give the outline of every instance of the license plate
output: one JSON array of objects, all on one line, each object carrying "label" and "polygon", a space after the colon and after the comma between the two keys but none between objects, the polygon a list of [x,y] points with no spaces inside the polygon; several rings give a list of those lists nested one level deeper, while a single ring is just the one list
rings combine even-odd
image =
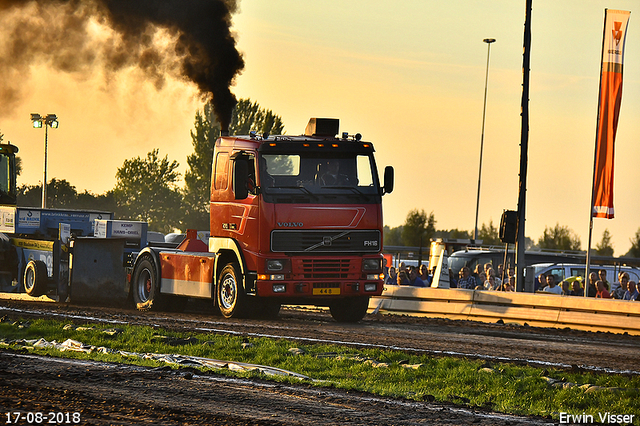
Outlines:
[{"label": "license plate", "polygon": [[340,295],[340,288],[314,288],[313,291],[313,295]]}]

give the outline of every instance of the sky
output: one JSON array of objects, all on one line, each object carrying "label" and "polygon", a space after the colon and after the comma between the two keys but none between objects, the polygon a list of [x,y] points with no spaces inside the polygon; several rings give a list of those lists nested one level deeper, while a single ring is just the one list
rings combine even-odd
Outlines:
[{"label": "sky", "polygon": [[[520,153],[523,40],[525,0],[426,1],[422,0],[313,1],[277,0],[268,1],[242,0],[233,18],[233,31],[246,66],[231,89],[238,98],[250,98],[282,117],[287,135],[302,134],[310,117],[339,117],[341,132],[360,133],[375,146],[379,173],[388,165],[395,167],[395,191],[383,197],[384,223],[392,227],[402,225],[410,209],[421,209],[436,216],[436,228],[474,230],[487,51],[486,37],[498,40],[491,44],[478,226],[491,222],[497,227],[503,210],[517,209]],[[599,242],[605,229],[611,232],[616,256],[625,255],[640,224],[640,36],[640,0],[533,0],[531,53],[529,137],[525,235],[537,241],[546,227],[567,226],[576,233],[587,249],[604,9],[631,10],[626,42],[622,104],[616,142],[614,203],[615,219],[594,219],[592,247]],[[29,113],[57,113],[61,126],[48,132],[49,151],[48,178],[66,179],[78,189],[100,194],[114,187],[116,170],[127,158],[142,157],[155,148],[186,170],[186,157],[192,152],[191,135],[196,112],[203,104],[192,84],[170,79],[160,91],[133,69],[107,77],[98,71],[82,78],[49,69],[46,65],[34,63],[22,78],[25,89],[14,109],[0,114],[0,129],[5,139],[19,146],[24,169],[18,183],[35,185],[42,181],[44,130],[31,128]]]}]

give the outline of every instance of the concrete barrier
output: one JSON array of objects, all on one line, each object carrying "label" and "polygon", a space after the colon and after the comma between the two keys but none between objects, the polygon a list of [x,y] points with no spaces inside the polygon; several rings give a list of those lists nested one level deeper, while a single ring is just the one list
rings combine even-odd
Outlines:
[{"label": "concrete barrier", "polygon": [[370,311],[453,319],[460,319],[494,323],[500,320],[506,323],[528,324],[532,326],[566,328],[593,331],[605,331],[640,335],[640,302],[621,301],[610,299],[599,299],[538,293],[537,294],[457,289],[420,288],[404,286],[386,286],[382,295],[371,299],[369,307]]}]

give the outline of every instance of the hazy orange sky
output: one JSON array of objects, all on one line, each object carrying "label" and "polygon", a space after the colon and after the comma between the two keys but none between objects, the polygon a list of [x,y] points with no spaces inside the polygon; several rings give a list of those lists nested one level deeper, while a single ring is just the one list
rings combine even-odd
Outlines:
[{"label": "hazy orange sky", "polygon": [[[497,39],[491,49],[479,223],[499,222],[502,210],[517,208],[518,189],[524,0],[448,1],[315,1],[274,0],[269,2],[244,0],[233,18],[233,29],[247,65],[232,89],[238,98],[248,97],[282,116],[287,134],[302,133],[310,116],[341,118],[341,131],[359,132],[376,146],[378,168],[393,164],[396,171],[396,190],[384,198],[385,225],[402,225],[409,210],[417,208],[434,213],[438,229],[474,229],[487,45],[482,40],[489,37]],[[615,186],[615,220],[594,219],[594,247],[607,227],[613,236],[615,255],[623,255],[630,248],[630,239],[640,227],[640,148],[640,18],[636,16],[639,0],[533,0],[529,152],[526,235],[537,241],[547,226],[566,225],[580,236],[583,250],[587,244],[604,8],[631,10],[626,44],[622,106],[616,143]],[[29,113],[57,113],[61,127],[49,132],[49,178],[66,179],[78,189],[101,193],[115,186],[115,172],[125,159],[143,155],[155,148],[186,169],[186,156],[192,152],[190,132],[196,110],[203,107],[192,85],[172,80],[159,92],[133,69],[107,80],[99,70],[83,80],[33,64],[30,75],[23,75],[24,95],[14,110],[0,116],[0,130],[7,140],[19,146],[24,168],[19,183],[38,184],[42,179],[44,131],[31,128]]]}]

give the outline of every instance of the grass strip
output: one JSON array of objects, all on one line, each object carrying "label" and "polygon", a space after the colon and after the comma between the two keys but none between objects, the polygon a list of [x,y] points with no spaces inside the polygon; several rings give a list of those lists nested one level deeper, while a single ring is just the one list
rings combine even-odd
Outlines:
[{"label": "grass strip", "polygon": [[[101,323],[78,326],[55,320],[34,320],[8,319],[4,317],[0,323],[0,347],[24,349],[24,340],[39,339],[61,342],[70,339],[89,345],[136,353],[175,354],[269,366],[302,374],[316,380],[308,383],[317,386],[334,386],[341,389],[363,391],[382,396],[423,401],[449,402],[473,408],[478,407],[508,414],[542,416],[558,420],[561,412],[577,415],[588,414],[598,420],[598,414],[606,412],[619,415],[640,413],[640,376],[555,369],[544,369],[506,363],[488,363],[482,360],[414,354],[396,350],[358,349],[338,345],[320,344],[295,345],[289,340],[262,337],[250,338],[240,336],[198,333],[190,334],[143,326],[120,326],[116,329]],[[28,348],[29,352],[62,357],[124,363],[155,367],[165,365],[158,361],[95,351],[90,353]],[[246,372],[214,370],[221,374],[245,377],[257,377],[289,383],[299,383],[299,379],[283,376],[266,376],[256,371]],[[634,425],[640,420],[636,415]]]}]

